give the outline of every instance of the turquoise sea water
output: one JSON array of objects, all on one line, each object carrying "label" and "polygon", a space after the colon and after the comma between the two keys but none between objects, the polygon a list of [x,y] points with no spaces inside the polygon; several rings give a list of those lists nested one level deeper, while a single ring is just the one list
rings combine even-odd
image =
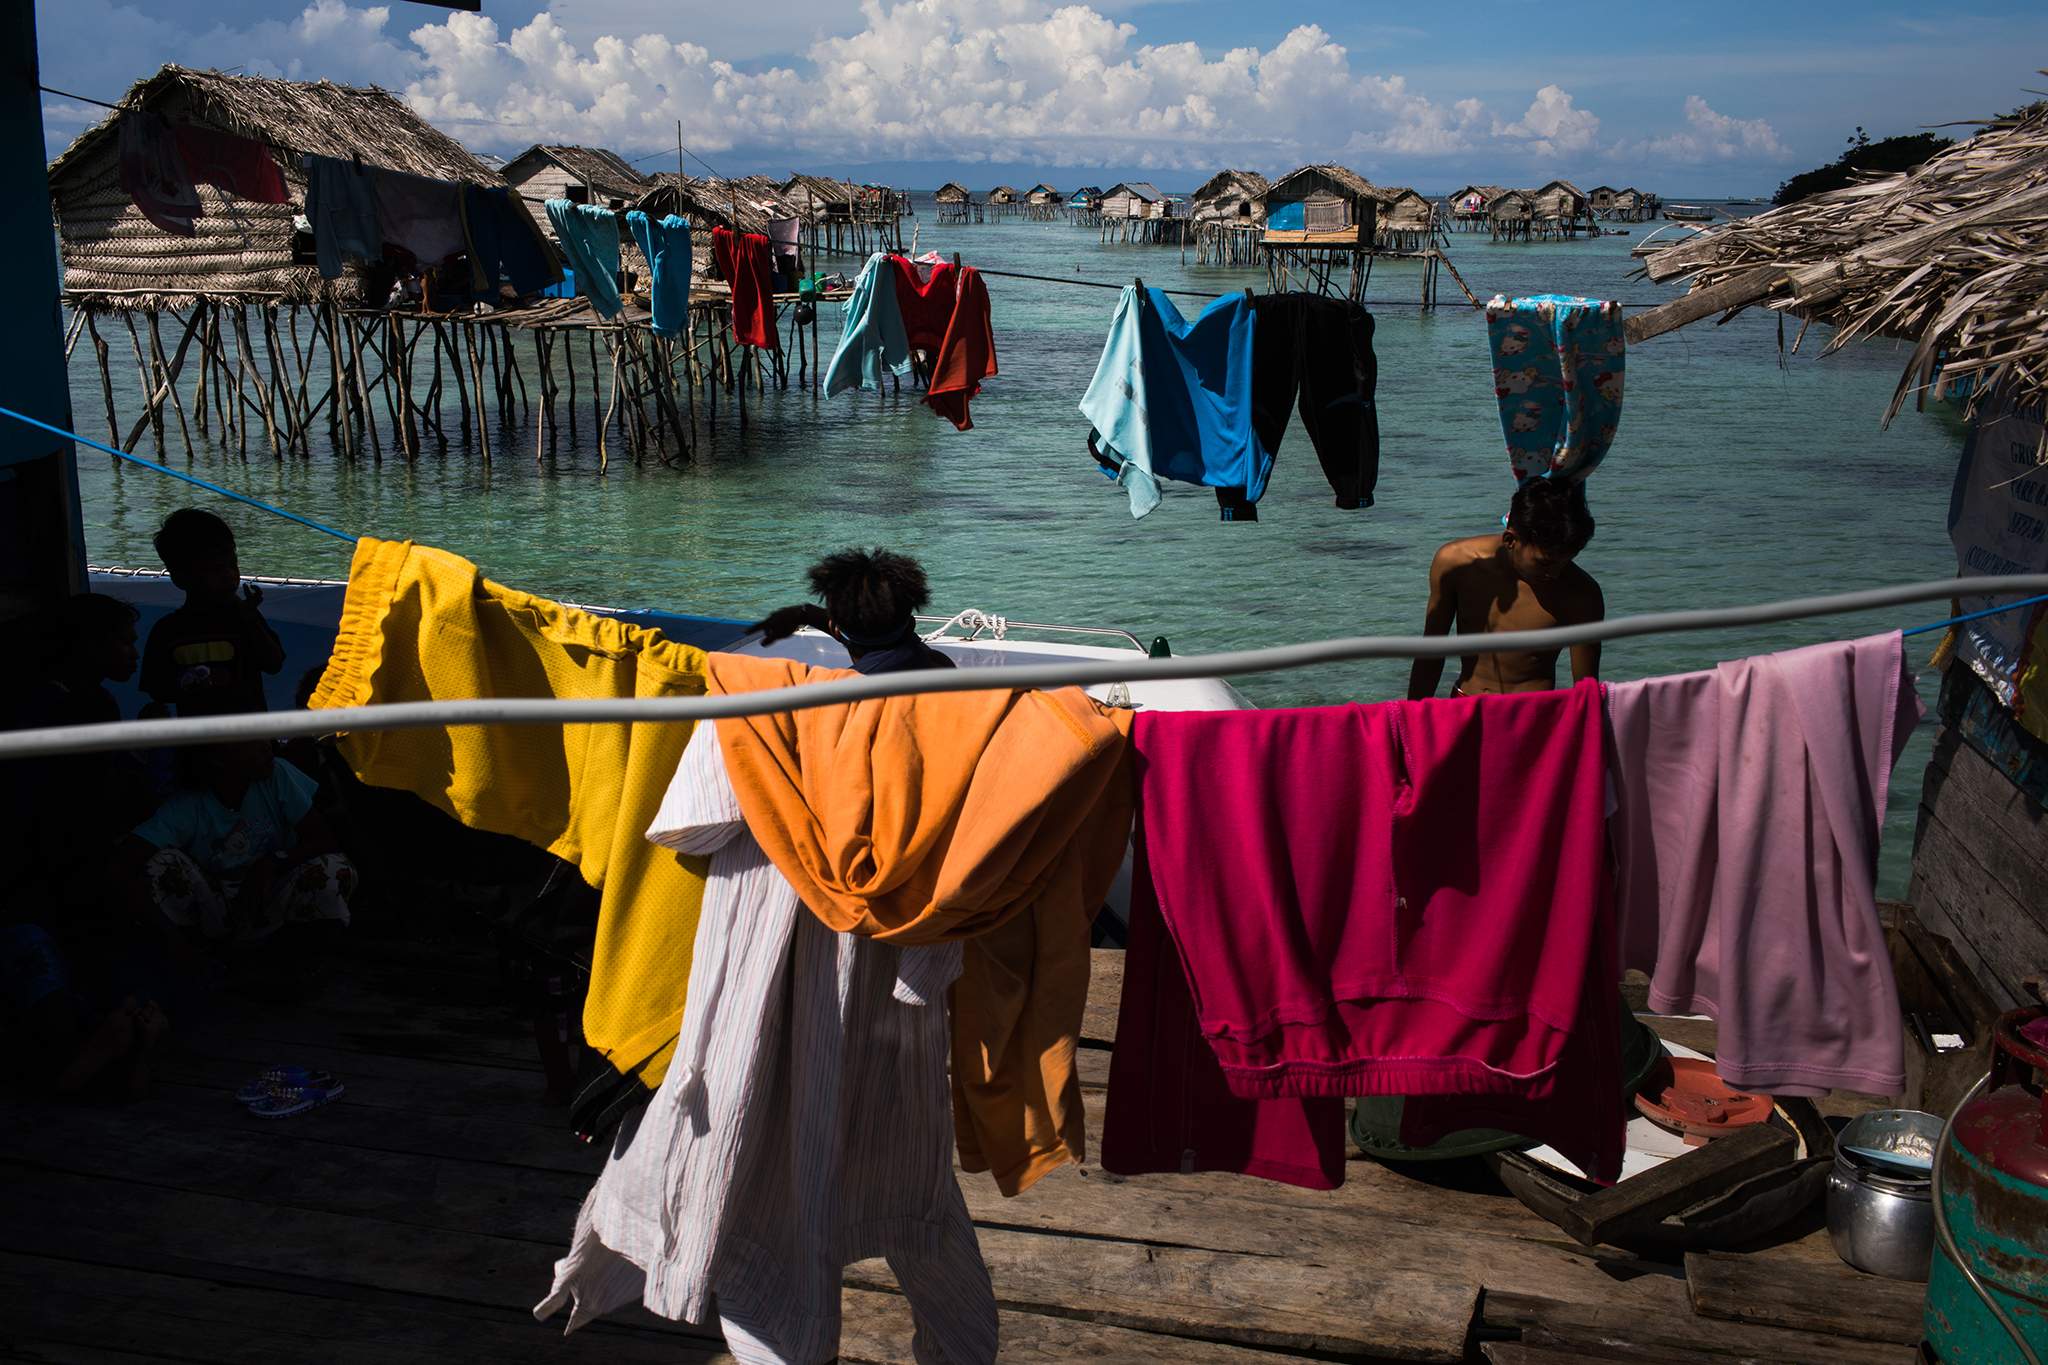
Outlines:
[{"label": "turquoise sea water", "polygon": [[[816,398],[804,389],[753,395],[744,437],[722,397],[717,429],[688,468],[634,467],[614,454],[610,476],[599,477],[587,410],[583,442],[536,467],[530,429],[495,432],[494,461],[457,446],[409,461],[338,460],[317,445],[311,461],[202,449],[192,471],[349,531],[419,539],[472,557],[496,580],[558,598],[747,617],[801,597],[802,569],[821,552],[849,544],[886,544],[922,558],[935,588],[934,611],[974,606],[1022,620],[1123,626],[1144,639],[1163,633],[1178,654],[1419,628],[1429,557],[1441,541],[1494,527],[1510,493],[1482,316],[1460,306],[1419,313],[1417,265],[1382,260],[1369,283],[1376,314],[1383,458],[1374,509],[1338,511],[1297,421],[1283,445],[1257,524],[1219,523],[1209,490],[1168,485],[1163,506],[1140,522],[1088,457],[1076,404],[1093,371],[1117,295],[1109,290],[991,278],[1000,373],[973,404],[974,430],[957,433],[910,393]],[[1599,532],[1581,561],[1602,581],[1611,615],[1740,603],[1953,574],[1944,516],[1962,429],[1934,408],[1878,427],[1906,356],[1889,343],[1861,344],[1823,361],[1818,328],[1801,355],[1779,358],[1775,317],[1753,314],[1719,327],[1705,322],[1632,350],[1619,438],[1589,487]],[[88,543],[95,564],[154,565],[150,536],[169,509],[198,500],[236,526],[245,572],[345,577],[346,545],[84,450],[79,461]],[[919,243],[993,269],[1220,293],[1265,284],[1263,272],[1182,265],[1178,248],[1098,246],[1096,233],[1060,222],[936,226],[925,204]],[[1452,234],[1451,258],[1477,294],[1559,292],[1653,302],[1673,292],[1630,278],[1632,237],[1495,246],[1482,235]],[[1607,647],[1604,672],[1616,680],[1700,668],[1717,660],[1905,625],[1945,614],[1936,603],[1921,609],[1728,633],[1627,640]],[[1240,686],[1264,706],[1384,699],[1402,694],[1406,664],[1379,661],[1252,678]],[[1902,892],[1928,735],[1924,728],[1895,775],[1884,863],[1886,890]],[[73,407],[86,434],[104,434],[97,374],[83,345],[72,367]],[[115,376],[123,426],[141,409],[131,363]],[[826,304],[819,326],[829,355],[839,309]],[[1936,637],[1907,643],[1923,659]]]}]

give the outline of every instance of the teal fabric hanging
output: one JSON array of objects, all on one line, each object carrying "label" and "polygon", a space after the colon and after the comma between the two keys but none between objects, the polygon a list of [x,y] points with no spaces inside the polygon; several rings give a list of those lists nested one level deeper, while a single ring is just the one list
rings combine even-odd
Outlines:
[{"label": "teal fabric hanging", "polygon": [[1497,398],[1508,452],[1516,481],[1543,476],[1569,483],[1582,482],[1604,458],[1616,434],[1622,402],[1626,349],[1619,303],[1549,293],[1510,300],[1497,295],[1486,308]]},{"label": "teal fabric hanging", "polygon": [[869,258],[846,301],[842,335],[826,372],[825,391],[828,397],[853,388],[880,389],[884,374],[903,375],[910,371],[910,349],[895,290],[895,273],[886,254],[876,253]]},{"label": "teal fabric hanging", "polygon": [[620,313],[622,305],[618,282],[620,267],[620,243],[616,216],[610,209],[591,205],[579,205],[564,199],[549,199],[544,206],[550,223],[574,274],[579,293],[589,300],[598,317],[608,321]]},{"label": "teal fabric hanging", "polygon": [[692,265],[691,229],[687,221],[671,213],[653,223],[645,213],[635,210],[626,214],[626,223],[651,269],[650,295],[652,311],[652,331],[661,336],[682,335],[689,331],[689,293]]}]

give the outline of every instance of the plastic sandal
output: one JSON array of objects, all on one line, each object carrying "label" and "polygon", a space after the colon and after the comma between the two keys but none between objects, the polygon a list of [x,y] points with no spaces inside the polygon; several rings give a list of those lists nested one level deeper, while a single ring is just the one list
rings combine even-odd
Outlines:
[{"label": "plastic sandal", "polygon": [[247,1107],[253,1116],[265,1118],[282,1118],[304,1113],[330,1102],[344,1093],[345,1087],[338,1082],[326,1086],[280,1086]]},{"label": "plastic sandal", "polygon": [[335,1080],[331,1073],[296,1065],[280,1065],[267,1068],[237,1090],[236,1097],[241,1104],[250,1105],[260,1101],[280,1087],[301,1086],[309,1085],[319,1087],[332,1086]]}]

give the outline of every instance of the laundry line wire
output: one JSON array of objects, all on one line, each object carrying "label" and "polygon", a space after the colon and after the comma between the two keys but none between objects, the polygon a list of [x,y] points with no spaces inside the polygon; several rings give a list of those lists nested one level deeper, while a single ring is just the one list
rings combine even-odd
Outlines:
[{"label": "laundry line wire", "polygon": [[1508,652],[1544,652],[1644,635],[1748,627],[1877,609],[1955,596],[2020,591],[2048,592],[2048,573],[1939,580],[1746,606],[1643,614],[1583,625],[1481,636],[1404,636],[1343,638],[1207,655],[930,670],[851,678],[722,696],[621,699],[510,698],[391,703],[308,711],[128,721],[0,733],[0,761],[65,754],[226,742],[315,737],[337,732],[435,729],[458,725],[692,722],[753,716],[917,694],[1227,678],[1369,659],[1438,658]]},{"label": "laundry line wire", "polygon": [[0,405],[0,415],[103,452],[117,458],[264,511],[350,544],[356,543],[359,538],[282,508],[201,478],[141,457]]}]

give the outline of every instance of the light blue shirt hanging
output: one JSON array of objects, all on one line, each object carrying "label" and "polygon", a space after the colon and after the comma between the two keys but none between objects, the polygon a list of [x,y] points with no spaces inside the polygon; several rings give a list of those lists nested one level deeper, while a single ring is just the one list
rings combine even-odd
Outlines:
[{"label": "light blue shirt hanging", "polygon": [[606,320],[616,317],[623,307],[617,280],[620,268],[620,244],[616,216],[610,209],[593,205],[579,205],[564,199],[549,199],[544,207],[563,253],[573,269],[578,291],[588,300],[599,317]]},{"label": "light blue shirt hanging", "polygon": [[689,294],[692,266],[691,228],[687,221],[672,213],[653,223],[644,211],[628,211],[625,222],[651,268],[650,291],[653,333],[663,336],[680,335],[689,331]]},{"label": "light blue shirt hanging", "polygon": [[1273,460],[1258,440],[1251,423],[1254,309],[1241,292],[1214,300],[1190,323],[1162,291],[1124,289],[1096,373],[1079,406],[1096,430],[1104,471],[1128,490],[1133,517],[1143,517],[1160,502],[1159,478],[1242,491],[1254,503],[1262,496]]},{"label": "light blue shirt hanging", "polygon": [[886,253],[875,253],[866,262],[845,305],[842,335],[826,372],[825,391],[828,397],[853,388],[880,388],[885,373],[901,376],[910,371],[910,349],[895,290],[895,272]]},{"label": "light blue shirt hanging", "polygon": [[1615,438],[1622,401],[1626,350],[1620,303],[1548,293],[1510,300],[1498,295],[1486,307],[1496,391],[1509,459],[1518,483],[1529,477],[1548,477],[1571,483],[1583,481],[1602,461]]}]

